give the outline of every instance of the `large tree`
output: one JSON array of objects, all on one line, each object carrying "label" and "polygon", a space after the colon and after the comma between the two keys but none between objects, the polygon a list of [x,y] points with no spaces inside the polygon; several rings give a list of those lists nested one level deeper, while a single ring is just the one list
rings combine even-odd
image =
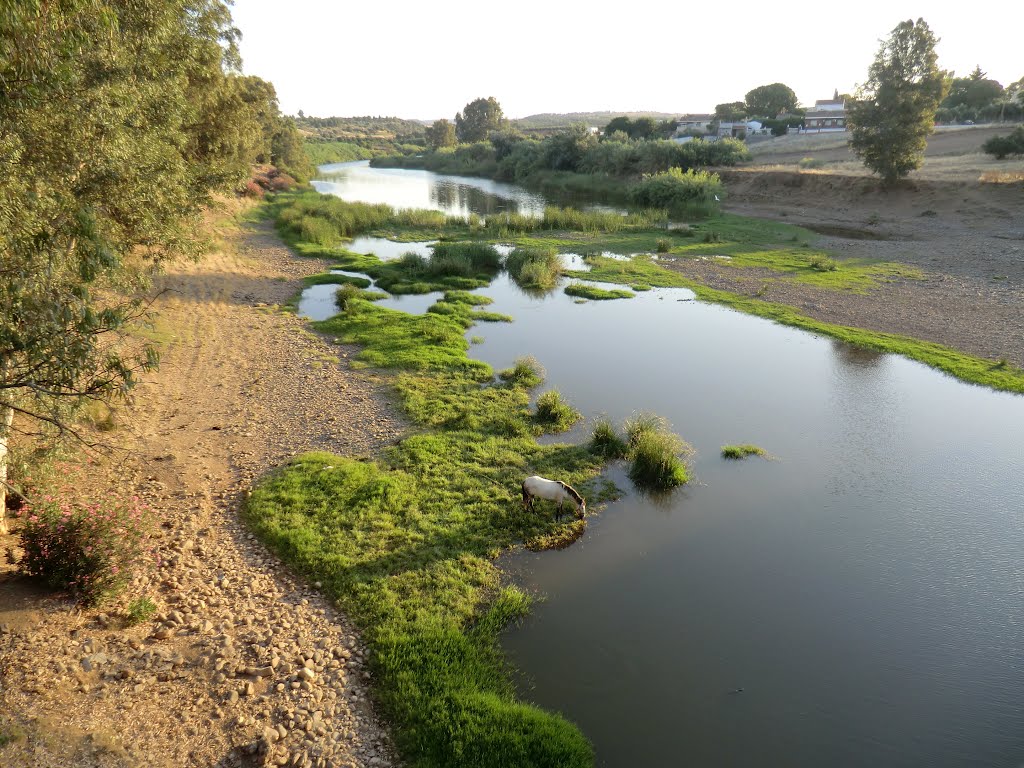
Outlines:
[{"label": "large tree", "polygon": [[449,121],[445,119],[441,119],[436,121],[426,129],[425,135],[428,146],[435,150],[446,147],[454,146],[456,143],[456,133],[454,125]]},{"label": "large tree", "polygon": [[198,216],[213,191],[236,187],[266,143],[258,115],[277,106],[260,103],[259,85],[237,76],[236,32],[222,0],[56,0],[47,3],[17,2],[0,5],[0,530],[4,529],[8,444],[12,430],[67,429],[69,408],[84,401],[125,396],[139,370],[155,364],[155,355],[124,332],[141,310],[141,301],[117,298],[129,275],[125,263],[153,264],[171,253],[197,253]]},{"label": "large tree", "polygon": [[720,121],[733,122],[742,120],[747,116],[746,102],[739,101],[719,104],[715,106],[715,118]]},{"label": "large tree", "polygon": [[465,143],[481,141],[485,140],[491,131],[500,129],[504,122],[501,106],[493,96],[486,99],[478,98],[466,105],[461,112],[455,115],[455,129],[458,140]]},{"label": "large tree", "polygon": [[947,74],[938,68],[935,47],[938,41],[924,20],[919,18],[916,22],[909,20],[900,23],[882,43],[874,61],[869,68],[867,81],[858,88],[855,100],[849,111],[849,121],[852,127],[851,147],[869,169],[880,175],[888,185],[921,166],[928,136],[933,130],[936,111],[948,88]]},{"label": "large tree", "polygon": [[794,90],[781,83],[773,83],[755,88],[746,94],[745,99],[746,110],[749,115],[768,118],[775,118],[781,114],[793,112],[798,106],[798,100]]}]

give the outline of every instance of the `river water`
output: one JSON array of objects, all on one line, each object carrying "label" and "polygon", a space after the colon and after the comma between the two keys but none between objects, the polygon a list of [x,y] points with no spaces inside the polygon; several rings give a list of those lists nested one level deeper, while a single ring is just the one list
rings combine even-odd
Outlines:
[{"label": "river water", "polygon": [[[523,697],[573,719],[593,742],[601,766],[1021,766],[1024,757],[1024,398],[964,384],[904,358],[870,352],[694,300],[687,290],[656,289],[629,300],[576,304],[562,293],[529,297],[502,275],[483,293],[496,299],[490,310],[513,315],[513,324],[479,324],[467,334],[484,338],[470,353],[500,369],[522,354],[534,354],[548,370],[545,388],[555,386],[588,417],[604,413],[618,420],[645,409],[666,417],[695,450],[693,483],[665,497],[636,493],[619,466],[609,471],[626,495],[590,517],[586,536],[565,551],[515,554],[501,563],[514,580],[542,597],[527,620],[503,637]],[[476,204],[531,211],[545,204],[527,192],[477,179],[455,180],[414,171],[379,171],[362,165],[326,166],[331,181],[316,183],[321,190],[358,200],[370,184],[380,201],[466,213]],[[720,446],[741,441],[761,445],[773,458],[729,462],[719,457]],[[392,306],[422,312],[431,301],[401,298]],[[437,182],[475,189],[436,194]],[[586,439],[581,429],[567,439]]]}]

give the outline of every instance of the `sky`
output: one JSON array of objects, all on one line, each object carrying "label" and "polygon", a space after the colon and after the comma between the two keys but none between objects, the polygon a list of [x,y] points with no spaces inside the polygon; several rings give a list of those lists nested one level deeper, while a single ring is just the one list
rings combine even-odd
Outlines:
[{"label": "sky", "polygon": [[717,103],[742,100],[748,90],[778,81],[791,87],[805,106],[832,96],[834,90],[851,93],[865,78],[880,42],[901,20],[923,17],[938,38],[939,66],[965,76],[977,65],[1004,85],[1024,77],[1021,32],[1024,27],[1024,3],[1019,0],[929,1],[878,0],[794,2],[790,0],[727,0],[687,3],[658,0],[607,0],[601,3],[576,0],[522,0],[496,3],[483,0],[398,0],[359,3],[322,0],[235,0],[231,13],[242,34],[243,71],[274,82],[283,113],[328,116],[378,115],[427,120],[452,117],[477,97],[496,97],[508,119],[546,112],[653,111],[681,114],[713,111]]}]

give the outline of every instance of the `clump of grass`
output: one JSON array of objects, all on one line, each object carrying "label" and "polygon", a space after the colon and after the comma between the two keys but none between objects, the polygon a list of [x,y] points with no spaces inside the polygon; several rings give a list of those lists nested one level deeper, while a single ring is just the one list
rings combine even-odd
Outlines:
[{"label": "clump of grass", "polygon": [[367,288],[371,285],[372,281],[366,278],[350,275],[331,273],[324,273],[306,277],[303,281],[306,286],[338,284],[336,285],[342,285],[350,284],[359,288]]},{"label": "clump of grass", "polygon": [[500,268],[501,256],[493,245],[477,242],[443,242],[434,244],[427,271],[436,275],[462,274],[462,270],[466,270],[465,274],[483,273],[495,273]]},{"label": "clump of grass", "polygon": [[360,297],[362,293],[361,289],[355,285],[348,283],[341,286],[335,293],[335,304],[339,311],[343,312],[347,312],[354,307],[354,301]]},{"label": "clump of grass", "polygon": [[523,287],[533,287],[547,290],[555,287],[563,270],[563,266],[556,249],[552,247],[533,247],[529,248],[517,248],[510,253],[505,262],[506,268],[514,280]]},{"label": "clump of grass", "polygon": [[644,292],[652,290],[652,286],[643,283],[631,284],[630,287],[634,292]]},{"label": "clump of grass", "polygon": [[484,343],[485,339],[484,336],[474,335],[470,337],[470,343],[476,345]]},{"label": "clump of grass", "polygon": [[581,418],[581,414],[562,398],[561,394],[558,390],[554,389],[543,393],[538,397],[535,418],[536,422],[551,431],[556,432],[566,431]]},{"label": "clump of grass", "polygon": [[622,289],[605,289],[577,282],[574,282],[565,287],[564,293],[570,296],[574,296],[594,300],[609,300],[627,298],[633,298],[635,294],[628,290]]},{"label": "clump of grass", "polygon": [[766,457],[767,453],[764,449],[752,444],[740,444],[738,445],[730,445],[722,446],[721,451],[722,457],[728,459],[742,459],[752,455]]},{"label": "clump of grass", "polygon": [[157,607],[153,600],[148,597],[143,597],[130,601],[126,609],[126,620],[129,625],[134,625],[139,624],[151,618],[156,611]]},{"label": "clump of grass", "polygon": [[640,413],[625,422],[626,440],[626,455],[630,460],[629,477],[637,486],[654,490],[666,490],[687,483],[690,475],[682,457],[691,452],[689,446],[679,437],[670,431],[666,422],[662,418],[650,413]]},{"label": "clump of grass", "polygon": [[832,272],[838,270],[838,262],[821,254],[811,256],[809,260],[810,267],[816,271],[825,272]]},{"label": "clump of grass", "polygon": [[595,422],[592,434],[590,449],[593,453],[606,459],[620,459],[626,457],[628,450],[628,443],[619,433],[612,421],[606,417],[601,417]]},{"label": "clump of grass", "polygon": [[658,239],[656,243],[656,252],[660,254],[669,252],[671,244],[667,239]]},{"label": "clump of grass", "polygon": [[631,464],[628,474],[630,478],[636,485],[653,490],[666,490],[686,483],[689,479],[688,469],[680,456],[686,449],[686,444],[677,436],[665,430],[643,432],[639,435],[630,452]]},{"label": "clump of grass", "polygon": [[804,157],[799,160],[798,165],[801,169],[816,169],[822,167],[823,163],[821,159],[810,157]]},{"label": "clump of grass", "polygon": [[704,234],[702,239],[704,243],[722,243],[722,238],[720,233],[714,230],[707,230]]},{"label": "clump of grass", "polygon": [[515,359],[513,367],[503,370],[498,374],[502,380],[513,385],[526,388],[531,388],[540,384],[546,378],[546,371],[541,363],[533,355],[526,355]]}]

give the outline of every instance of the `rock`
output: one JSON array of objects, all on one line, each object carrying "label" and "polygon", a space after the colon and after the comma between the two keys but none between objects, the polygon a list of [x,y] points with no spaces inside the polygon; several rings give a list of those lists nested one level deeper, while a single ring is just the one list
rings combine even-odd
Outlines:
[{"label": "rock", "polygon": [[298,672],[298,677],[305,681],[311,682],[316,680],[316,673],[312,669],[308,667],[302,667]]}]

